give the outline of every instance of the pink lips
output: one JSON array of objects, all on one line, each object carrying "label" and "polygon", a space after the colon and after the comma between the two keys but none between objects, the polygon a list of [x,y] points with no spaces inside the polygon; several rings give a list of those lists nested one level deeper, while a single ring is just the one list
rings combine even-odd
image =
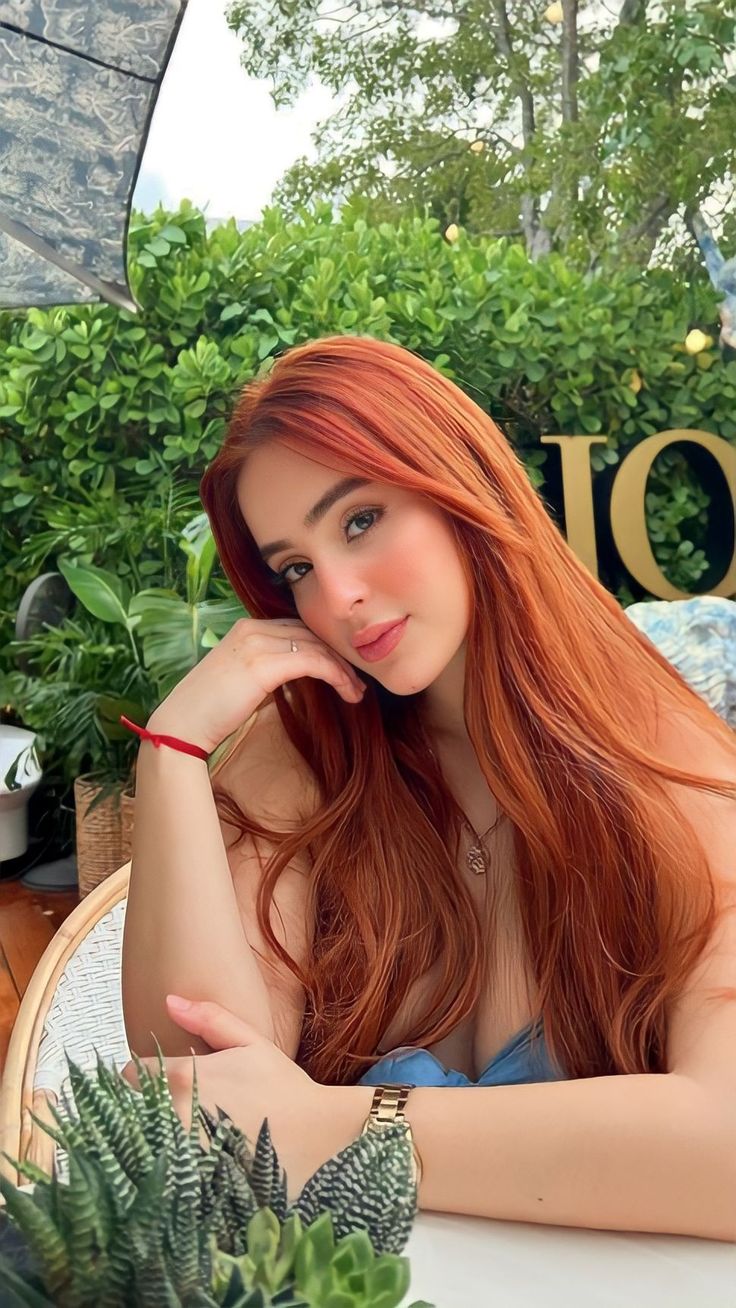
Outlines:
[{"label": "pink lips", "polygon": [[408,620],[408,616],[386,631],[374,641],[359,647],[357,653],[361,659],[370,662],[376,661],[385,657],[393,650],[402,638]]}]

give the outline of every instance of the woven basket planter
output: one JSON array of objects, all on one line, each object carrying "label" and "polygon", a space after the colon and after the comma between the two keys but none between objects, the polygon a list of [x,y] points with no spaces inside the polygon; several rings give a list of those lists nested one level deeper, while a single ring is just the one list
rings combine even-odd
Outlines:
[{"label": "woven basket planter", "polygon": [[76,855],[80,899],[85,896],[125,862],[128,856],[122,853],[122,807],[121,800],[122,782],[120,788],[90,809],[92,802],[101,789],[100,783],[83,774],[74,780],[74,793],[76,816]]}]

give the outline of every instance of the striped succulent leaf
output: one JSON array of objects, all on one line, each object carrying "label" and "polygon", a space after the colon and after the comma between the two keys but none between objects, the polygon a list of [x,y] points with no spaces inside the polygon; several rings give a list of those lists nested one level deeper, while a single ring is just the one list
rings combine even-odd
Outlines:
[{"label": "striped succulent leaf", "polygon": [[366,1230],[374,1249],[381,1252],[399,1253],[407,1243],[417,1208],[416,1187],[411,1179],[411,1148],[401,1125],[386,1127],[380,1134],[372,1133],[360,1136],[322,1166],[306,1183],[290,1211],[297,1211],[305,1224],[311,1224],[326,1209],[331,1213],[336,1233],[343,1235],[355,1230]]},{"label": "striped succulent leaf", "polygon": [[287,1201],[287,1179],[274,1148],[266,1118],[254,1146],[219,1107],[214,1114],[199,1103],[195,1060],[191,1127],[187,1131],[176,1113],[160,1049],[158,1073],[136,1059],[140,1089],[135,1089],[98,1056],[96,1075],[86,1073],[68,1058],[73,1099],[51,1109],[54,1126],[33,1118],[68,1157],[68,1182],[31,1164],[12,1162],[35,1187],[29,1195],[0,1178],[9,1216],[24,1236],[37,1272],[22,1276],[0,1260],[0,1272],[19,1303],[32,1308],[150,1308],[321,1308],[327,1302],[346,1308],[395,1308],[408,1286],[408,1260],[395,1256],[406,1244],[416,1210],[416,1190],[411,1180],[411,1149],[399,1127],[359,1138],[317,1171],[291,1206]]}]

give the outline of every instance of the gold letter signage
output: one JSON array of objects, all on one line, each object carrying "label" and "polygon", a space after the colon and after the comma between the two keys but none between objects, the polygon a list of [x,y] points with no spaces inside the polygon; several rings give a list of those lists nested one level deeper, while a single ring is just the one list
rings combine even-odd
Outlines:
[{"label": "gold letter signage", "polygon": [[[736,521],[736,448],[724,439],[706,431],[695,429],[672,429],[646,438],[634,447],[621,463],[612,487],[610,509],[612,534],[621,561],[633,578],[651,594],[664,599],[684,599],[693,597],[690,592],[683,592],[669,582],[660,569],[653,554],[646,529],[645,500],[648,475],[655,459],[670,444],[683,441],[698,444],[712,454],[725,478],[732,507],[732,521]],[[589,452],[592,444],[606,444],[607,436],[544,436],[540,438],[543,445],[553,444],[560,447],[566,535],[568,544],[593,574],[597,576],[597,556]],[[729,597],[736,595],[736,549],[722,581],[708,593]]]}]

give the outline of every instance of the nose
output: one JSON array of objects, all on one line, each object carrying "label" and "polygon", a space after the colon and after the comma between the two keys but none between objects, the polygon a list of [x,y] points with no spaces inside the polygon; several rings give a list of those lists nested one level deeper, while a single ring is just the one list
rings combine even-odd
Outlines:
[{"label": "nose", "polygon": [[368,583],[353,561],[338,561],[333,560],[320,566],[315,564],[315,571],[317,575],[320,607],[326,616],[339,623],[354,620],[354,614],[357,606],[359,612],[369,594]]}]

